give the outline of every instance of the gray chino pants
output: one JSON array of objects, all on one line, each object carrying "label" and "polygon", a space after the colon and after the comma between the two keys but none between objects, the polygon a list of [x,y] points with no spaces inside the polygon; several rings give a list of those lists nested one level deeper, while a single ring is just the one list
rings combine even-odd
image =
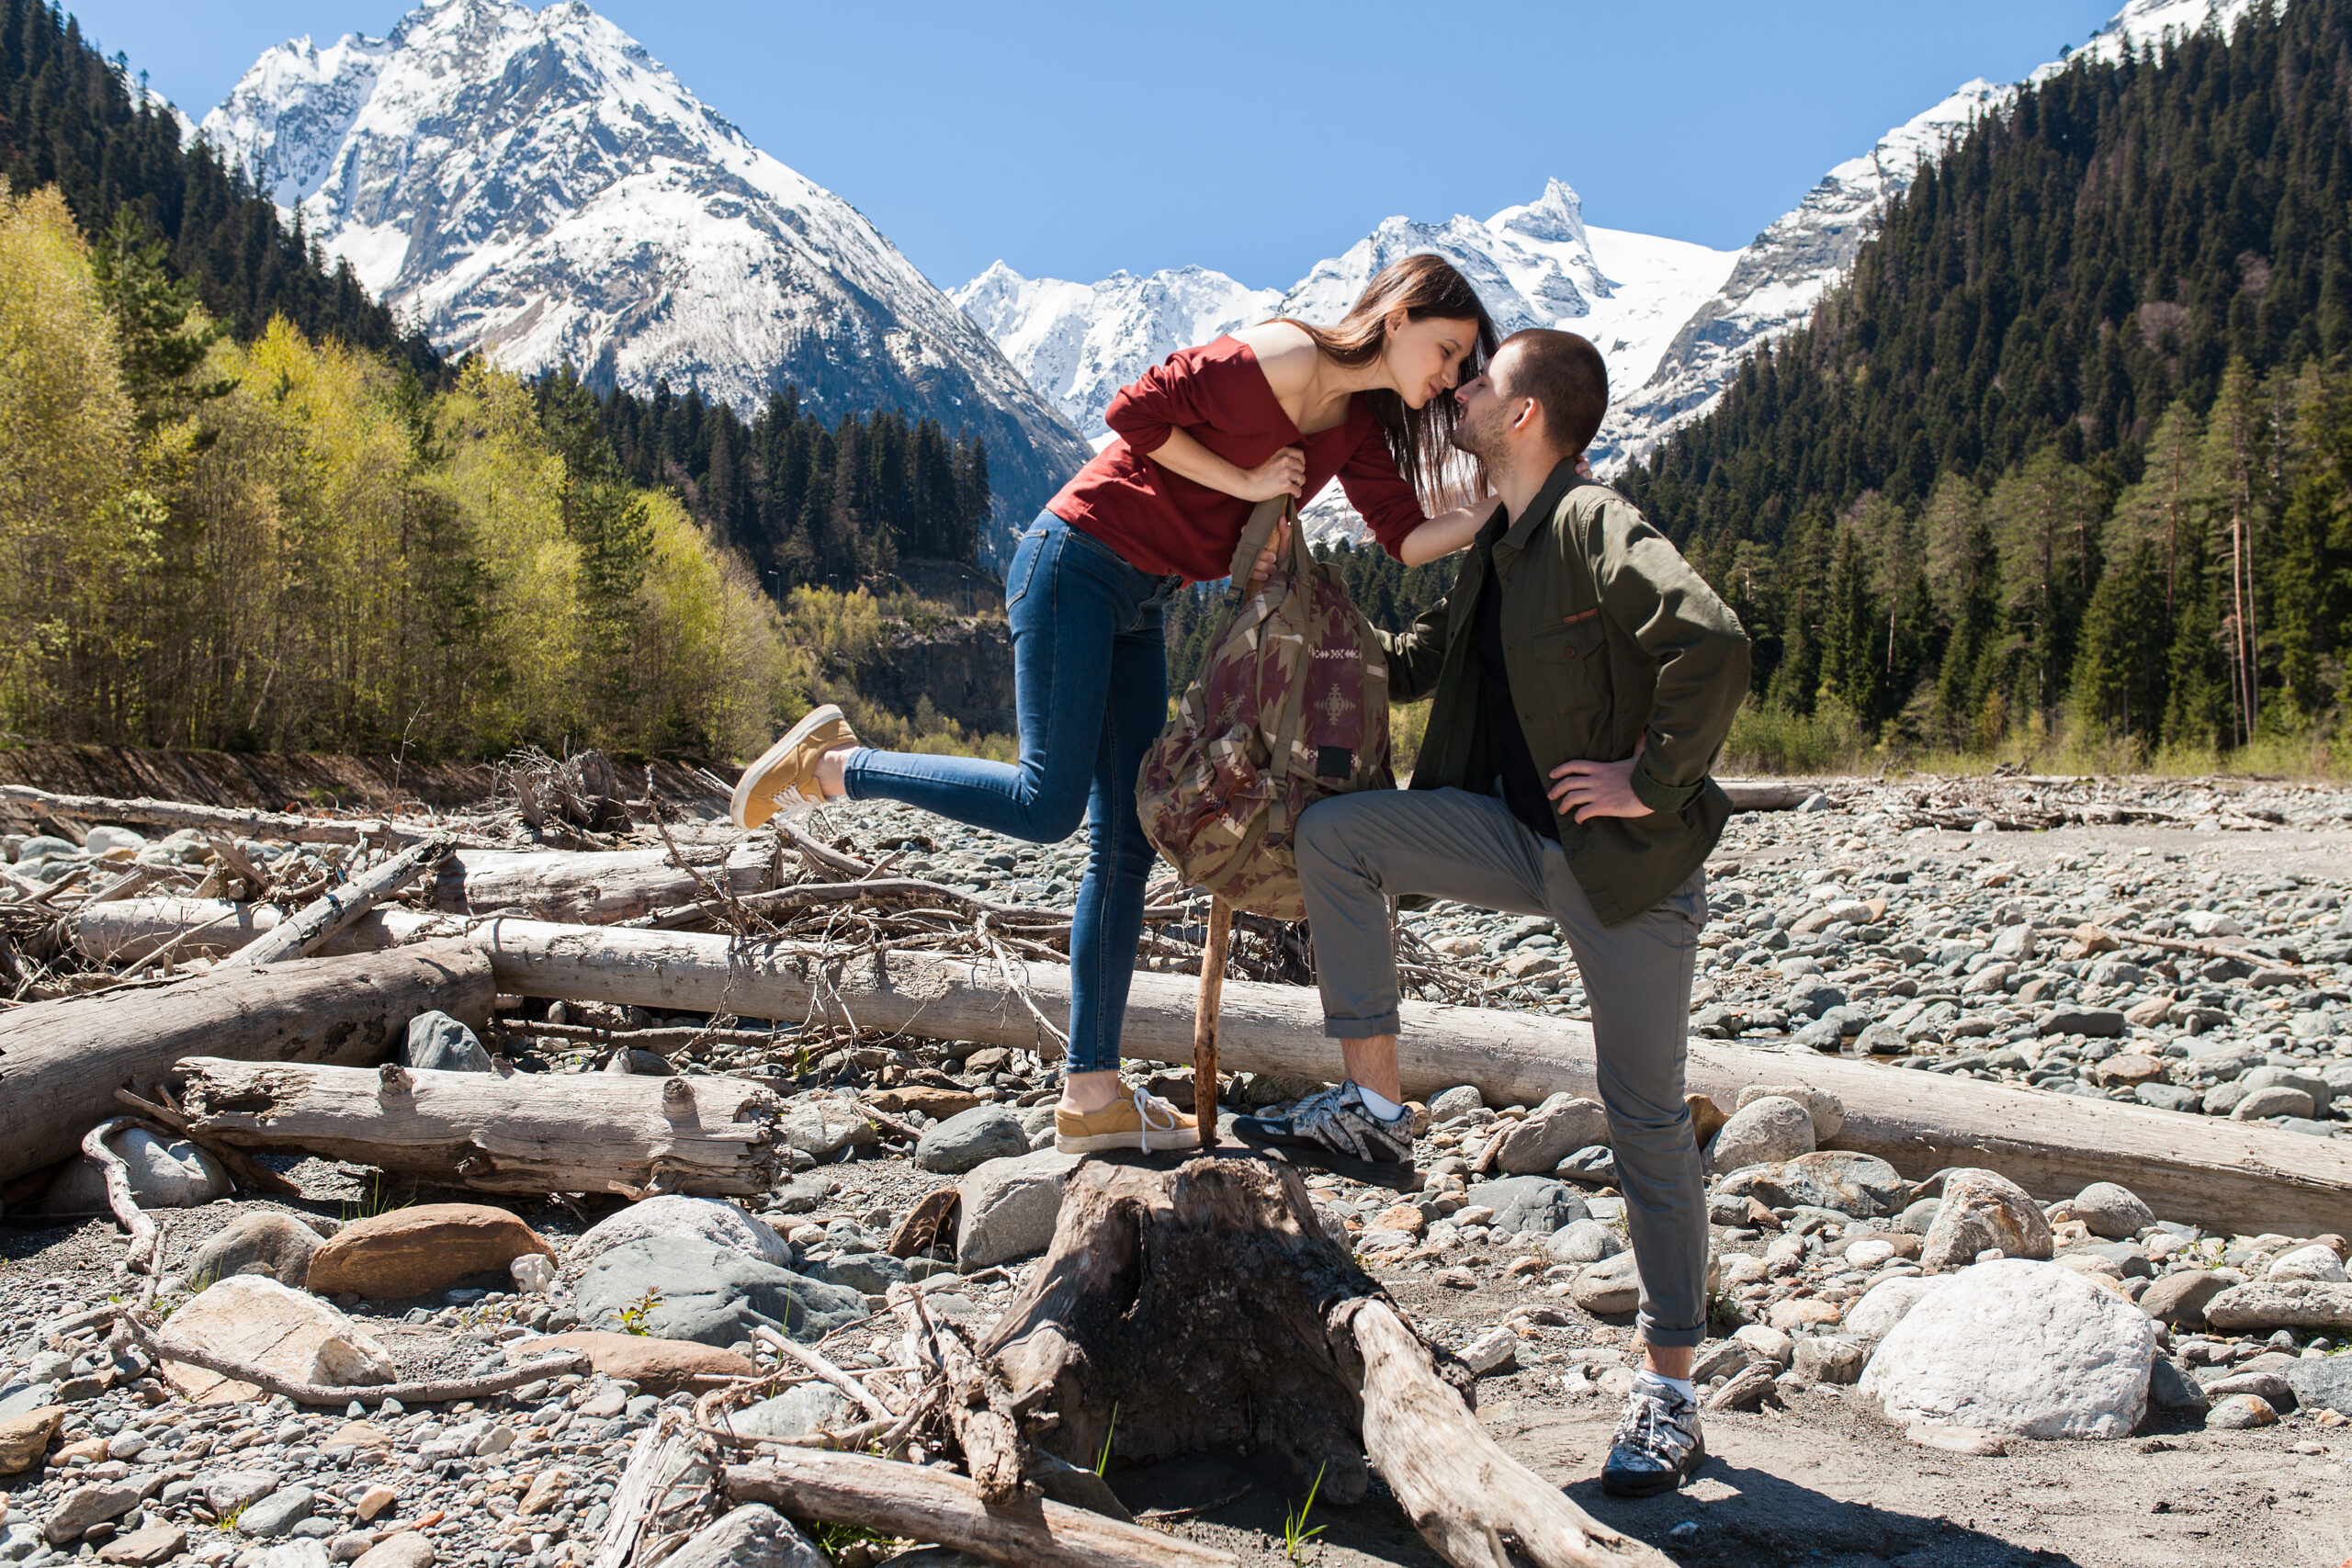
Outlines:
[{"label": "gray chino pants", "polygon": [[1645,1341],[1663,1347],[1697,1346],[1705,1337],[1708,1213],[1702,1159],[1684,1104],[1687,1025],[1698,938],[1706,915],[1703,870],[1645,913],[1613,927],[1601,925],[1557,844],[1521,825],[1501,799],[1452,789],[1368,791],[1319,802],[1300,818],[1297,852],[1329,1036],[1353,1040],[1399,1032],[1398,992],[1387,898],[1418,893],[1503,912],[1550,916],[1577,964],[1590,1005],[1599,1080],[1640,1280],[1639,1324]]}]

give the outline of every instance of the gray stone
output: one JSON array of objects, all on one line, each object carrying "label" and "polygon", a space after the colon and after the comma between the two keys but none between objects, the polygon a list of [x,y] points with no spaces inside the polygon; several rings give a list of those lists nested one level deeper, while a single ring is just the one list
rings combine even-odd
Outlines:
[{"label": "gray stone", "polygon": [[1786,1161],[1734,1170],[1715,1182],[1713,1192],[1755,1197],[1772,1208],[1808,1207],[1831,1210],[1854,1218],[1874,1218],[1895,1213],[1908,1200],[1910,1188],[1890,1164],[1877,1156],[1849,1151],[1818,1151]]},{"label": "gray stone", "polygon": [[2204,1389],[2174,1361],[2160,1357],[2152,1365],[2148,1393],[2149,1404],[2166,1413],[2202,1415],[2210,1406],[2211,1402]]},{"label": "gray stone", "polygon": [[1043,1250],[1052,1238],[1066,1178],[1081,1157],[1050,1148],[986,1162],[967,1174],[958,1185],[959,1209],[956,1256],[959,1270],[966,1272]]},{"label": "gray stone", "polygon": [[2152,1081],[2133,1086],[2133,1095],[2141,1102],[2163,1110],[2178,1112],[2197,1112],[2202,1110],[2202,1094],[2195,1089],[2183,1086]]},{"label": "gray stone", "polygon": [[2078,1034],[2093,1038],[2120,1038],[2128,1033],[2129,1025],[2121,1010],[2109,1009],[2060,1007],[2045,1016],[2037,1026],[2039,1034],[2045,1037]]},{"label": "gray stone", "polygon": [[[182,1139],[161,1139],[142,1130],[134,1129],[111,1136],[109,1145],[128,1168],[132,1196],[142,1209],[198,1207],[228,1195],[232,1188],[226,1172],[209,1154]],[[62,1168],[43,1196],[42,1210],[56,1213],[103,1212],[109,1209],[104,1170],[86,1156],[76,1156]]]},{"label": "gray stone", "polygon": [[763,1504],[747,1504],[735,1508],[699,1529],[664,1561],[672,1568],[830,1568],[831,1561],[775,1509]]},{"label": "gray stone", "polygon": [[2159,1333],[2154,1323],[2135,1306],[2072,1270],[2050,1263],[2007,1258],[1970,1268],[1916,1304],[1881,1342],[1863,1372],[1860,1386],[1896,1424],[1935,1423],[2030,1438],[2120,1438],[2130,1434],[2143,1415]]},{"label": "gray stone", "polygon": [[1495,1216],[1489,1223],[1494,1234],[1504,1238],[1530,1230],[1549,1236],[1563,1226],[1589,1216],[1584,1201],[1564,1184],[1548,1177],[1527,1175],[1511,1177],[1470,1187],[1465,1197],[1467,1205],[1491,1207]]},{"label": "gray stone", "polygon": [[683,1237],[701,1241],[784,1268],[792,1262],[791,1247],[768,1224],[730,1201],[679,1194],[663,1194],[637,1202],[610,1215],[581,1235],[567,1253],[573,1265],[588,1262],[624,1243],[659,1236]]},{"label": "gray stone", "polygon": [[812,1339],[866,1314],[864,1295],[690,1236],[650,1236],[625,1242],[597,1257],[580,1281],[576,1294],[577,1312],[584,1325],[616,1330],[628,1326],[621,1313],[652,1298],[640,1327],[651,1337],[690,1340],[724,1348],[749,1337],[752,1327],[763,1325],[797,1339]]},{"label": "gray stone", "polygon": [[1834,1008],[1843,1007],[1849,1000],[1847,991],[1825,980],[1810,976],[1797,979],[1782,1003],[1790,1013],[1816,1020]]},{"label": "gray stone", "polygon": [[1554,1233],[1545,1244],[1545,1253],[1554,1262],[1571,1265],[1594,1263],[1614,1256],[1623,1249],[1623,1244],[1612,1230],[1593,1219],[1582,1219],[1564,1226]]},{"label": "gray stone", "polygon": [[199,1291],[213,1280],[258,1270],[293,1288],[303,1288],[312,1258],[324,1238],[293,1215],[267,1211],[241,1213],[200,1247],[184,1269],[191,1288]]},{"label": "gray stone", "polygon": [[1106,1482],[1092,1470],[1075,1465],[1041,1448],[1036,1450],[1024,1478],[1037,1486],[1048,1499],[1074,1507],[1085,1509],[1134,1525],[1134,1516],[1119,1499]]},{"label": "gray stone", "polygon": [[1744,1110],[1758,1100],[1776,1096],[1790,1099],[1804,1106],[1811,1121],[1815,1146],[1833,1139],[1842,1128],[1845,1113],[1841,1099],[1832,1091],[1800,1083],[1747,1086],[1740,1091],[1735,1110]]},{"label": "gray stone", "polygon": [[777,1135],[786,1145],[817,1159],[830,1159],[849,1147],[872,1145],[879,1141],[879,1133],[854,1103],[813,1093],[788,1104],[776,1122]]},{"label": "gray stone", "polygon": [[310,1488],[299,1485],[282,1489],[248,1506],[238,1518],[238,1529],[243,1534],[258,1539],[273,1539],[289,1533],[295,1525],[311,1517],[316,1498]]},{"label": "gray stone", "polygon": [[820,1427],[837,1424],[847,1410],[846,1396],[829,1385],[813,1382],[793,1386],[782,1393],[726,1416],[727,1424],[736,1430],[764,1436],[782,1438],[807,1436]]},{"label": "gray stone", "polygon": [[1928,1274],[1966,1269],[1985,1249],[1999,1248],[2008,1259],[2049,1259],[2054,1251],[2054,1238],[2043,1212],[2021,1188],[1994,1171],[1961,1168],[1947,1173],[1939,1216],[1923,1240],[1920,1263]]},{"label": "gray stone", "polygon": [[866,1294],[885,1294],[892,1283],[904,1282],[909,1277],[906,1262],[879,1252],[854,1252],[842,1254],[823,1262],[806,1265],[803,1270],[809,1276]]},{"label": "gray stone", "polygon": [[2298,1089],[2310,1097],[2316,1109],[2324,1109],[2331,1101],[2336,1090],[2320,1072],[2267,1063],[2253,1067],[2242,1075],[2241,1080],[2249,1090],[2278,1087]]},{"label": "gray stone", "polygon": [[2303,1090],[2280,1085],[2247,1090],[2230,1112],[2232,1120],[2249,1121],[2282,1116],[2311,1118],[2316,1109],[2311,1096]]},{"label": "gray stone", "polygon": [[217,1516],[223,1517],[277,1491],[281,1484],[281,1476],[276,1472],[255,1469],[237,1469],[198,1478],[206,1506]]},{"label": "gray stone", "polygon": [[2299,1358],[2280,1368],[2278,1373],[2293,1392],[2298,1404],[2306,1411],[2331,1410],[2345,1416],[2352,1416],[2352,1355],[2338,1354],[2314,1358]]},{"label": "gray stone", "polygon": [[1609,1136],[1606,1112],[1599,1102],[1561,1093],[1551,1095],[1525,1118],[1504,1129],[1496,1164],[1509,1175],[1549,1174],[1559,1161],[1577,1149],[1607,1143]]},{"label": "gray stone", "polygon": [[92,1483],[74,1487],[64,1495],[44,1518],[43,1532],[52,1546],[66,1546],[79,1540],[90,1528],[121,1517],[141,1502],[141,1487],[128,1483]]},{"label": "gray stone", "polygon": [[1928,1297],[1946,1282],[1946,1278],[1900,1274],[1877,1282],[1849,1308],[1839,1326],[1843,1333],[1868,1343],[1884,1338],[1918,1302]]},{"label": "gray stone", "polygon": [[1577,1306],[1597,1315],[1613,1315],[1633,1313],[1638,1304],[1640,1280],[1634,1254],[1629,1249],[1611,1258],[1589,1265],[1579,1271],[1572,1282],[1571,1295]]},{"label": "gray stone", "polygon": [[1577,1150],[1561,1161],[1552,1173],[1555,1178],[1589,1186],[1608,1186],[1616,1184],[1617,1177],[1612,1150],[1598,1145]]},{"label": "gray stone", "polygon": [[2204,1306],[2208,1325],[2231,1332],[2271,1332],[2278,1329],[2321,1330],[2352,1326],[2352,1284],[2303,1280],[2266,1280],[2234,1285],[2212,1296]]},{"label": "gray stone", "polygon": [[1517,1335],[1508,1327],[1497,1326],[1476,1337],[1457,1354],[1458,1358],[1476,1376],[1484,1377],[1514,1366],[1518,1344]]},{"label": "gray stone", "polygon": [[1941,1206],[1941,1198],[1926,1197],[1908,1204],[1891,1221],[1889,1228],[1924,1236],[1931,1227]]},{"label": "gray stone", "polygon": [[2226,1430],[2245,1430],[2276,1424],[2278,1417],[2276,1410],[2258,1395],[2243,1393],[2228,1397],[2208,1412],[2204,1423],[2209,1429]]},{"label": "gray stone", "polygon": [[1463,1084],[1444,1089],[1429,1100],[1427,1106],[1432,1123],[1442,1122],[1454,1116],[1483,1108],[1484,1102],[1481,1091],[1476,1085]]},{"label": "gray stone", "polygon": [[1859,1381],[1870,1353],[1866,1346],[1855,1339],[1816,1335],[1795,1340],[1793,1370],[1800,1376],[1815,1383],[1850,1384]]},{"label": "gray stone", "polygon": [[6,1421],[56,1403],[56,1380],[13,1382],[0,1387],[0,1421]]},{"label": "gray stone", "polygon": [[1718,1176],[1756,1166],[1781,1164],[1815,1151],[1815,1134],[1811,1114],[1804,1104],[1785,1097],[1770,1095],[1752,1100],[1733,1113],[1712,1141],[1707,1151],[1707,1170]]},{"label": "gray stone", "polygon": [[1020,1156],[1030,1151],[1030,1134],[1010,1111],[995,1104],[983,1103],[948,1118],[923,1130],[914,1150],[914,1162],[922,1168],[942,1174],[961,1175],[990,1159]]},{"label": "gray stone", "polygon": [[2229,1276],[2205,1269],[2188,1269],[2164,1276],[2151,1283],[2139,1298],[2142,1308],[2156,1320],[2177,1327],[2199,1328],[2205,1325],[2204,1308],[2211,1300],[2236,1282]]},{"label": "gray stone", "polygon": [[491,1056],[467,1025],[445,1013],[435,1010],[418,1014],[410,1021],[401,1058],[406,1066],[417,1069],[482,1073],[495,1071]]},{"label": "gray stone", "polygon": [[2155,1217],[2149,1206],[2128,1189],[2111,1182],[2095,1182],[2084,1188],[2072,1201],[2075,1218],[2083,1222],[2096,1235],[2114,1240],[2127,1240],[2155,1223]]}]

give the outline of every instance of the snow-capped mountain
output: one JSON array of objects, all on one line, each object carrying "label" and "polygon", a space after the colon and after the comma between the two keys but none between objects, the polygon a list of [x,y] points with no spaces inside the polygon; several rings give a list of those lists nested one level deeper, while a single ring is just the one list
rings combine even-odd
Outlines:
[{"label": "snow-capped mountain", "polygon": [[[1982,115],[2006,108],[2019,89],[1978,79],[1889,132],[1868,152],[1830,170],[1799,204],[1737,253],[1585,224],[1576,193],[1556,178],[1538,201],[1478,220],[1458,216],[1438,224],[1396,217],[1286,290],[1254,289],[1199,265],[1087,285],[1023,278],[1001,262],[953,295],[1079,429],[1102,443],[1102,414],[1114,392],[1174,348],[1208,340],[1243,321],[1283,312],[1322,322],[1337,319],[1380,265],[1416,251],[1443,254],[1465,273],[1505,333],[1531,323],[1564,327],[1589,335],[1607,355],[1614,397],[1593,453],[1604,473],[1646,457],[1665,436],[1709,409],[1751,351],[1804,323],[1876,228],[1885,203],[1909,187],[1919,167]],[[2075,57],[2109,58],[2211,25],[2229,28],[2256,0],[2130,0]],[[1335,489],[1316,499],[1306,513],[1317,537],[1351,532],[1359,524]],[[2064,60],[2037,69],[2029,83],[2065,68]]]},{"label": "snow-capped mountain", "polygon": [[431,0],[380,39],[353,35],[322,49],[301,38],[264,53],[200,129],[394,308],[417,318],[445,351],[483,350],[524,374],[571,361],[594,383],[648,391],[662,378],[751,414],[771,391],[790,381],[807,401],[841,412],[892,405],[987,439],[1001,536],[1008,537],[1089,455],[1087,446],[989,339],[850,204],[758,149],[613,24],[575,0],[533,11],[510,0]]},{"label": "snow-capped mountain", "polygon": [[1621,386],[1639,386],[1680,322],[1724,280],[1736,253],[1585,225],[1577,192],[1555,178],[1535,202],[1506,209],[1485,220],[1458,216],[1440,225],[1393,217],[1346,252],[1318,264],[1288,290],[1251,289],[1224,274],[1195,266],[1136,276],[1122,273],[1096,284],[1024,278],[1000,261],[951,296],[996,340],[1014,364],[1091,439],[1105,435],[1102,415],[1114,393],[1170,352],[1279,313],[1328,324],[1340,318],[1375,272],[1401,256],[1425,251],[1445,255],[1471,280],[1504,333],[1530,325],[1566,325],[1600,344]]}]

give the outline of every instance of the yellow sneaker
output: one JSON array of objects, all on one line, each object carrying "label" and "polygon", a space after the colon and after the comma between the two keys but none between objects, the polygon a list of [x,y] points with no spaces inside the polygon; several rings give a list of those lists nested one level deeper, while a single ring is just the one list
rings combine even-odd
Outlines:
[{"label": "yellow sneaker", "polygon": [[1055,1148],[1064,1153],[1085,1153],[1130,1148],[1151,1152],[1197,1148],[1201,1143],[1194,1117],[1180,1112],[1172,1103],[1136,1087],[1130,1096],[1091,1114],[1080,1115],[1062,1108],[1057,1108]]},{"label": "yellow sneaker", "polygon": [[780,813],[791,816],[819,804],[824,797],[817,778],[817,762],[826,752],[841,747],[860,744],[839,706],[828,704],[816,707],[746,769],[735,787],[730,801],[730,818],[740,829],[753,829]]}]

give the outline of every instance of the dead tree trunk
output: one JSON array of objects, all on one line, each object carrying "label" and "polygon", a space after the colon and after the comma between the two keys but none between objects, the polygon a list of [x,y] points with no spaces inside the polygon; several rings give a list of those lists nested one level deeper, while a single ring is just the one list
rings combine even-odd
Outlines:
[{"label": "dead tree trunk", "polygon": [[[1824,1056],[1692,1040],[1688,1088],[1731,1105],[1744,1086],[1801,1081],[1838,1093],[1847,1113],[1835,1146],[1878,1156],[1915,1180],[1950,1165],[1995,1168],[2045,1201],[2070,1197],[2093,1181],[2124,1183],[2165,1215],[2215,1229],[2311,1235],[2340,1228],[2352,1195],[2352,1145],[2275,1128]],[[1029,1004],[1057,1027],[1067,1027],[1071,973],[1058,964],[1015,964],[1029,1000],[1007,989],[995,966],[956,956],[905,953],[838,956],[797,942],[749,943],[720,936],[493,920],[481,930],[503,991],[522,994],[827,1023],[1036,1050],[1042,1036]],[[1455,1084],[1476,1084],[1490,1104],[1536,1103],[1555,1091],[1597,1098],[1597,1069],[1589,1024],[1532,1013],[1405,1001],[1398,1063],[1406,1093],[1419,1098]],[[1225,1068],[1325,1079],[1340,1065],[1312,989],[1228,980],[1220,1001],[1219,1055]],[[1193,1059],[1197,982],[1186,975],[1135,974],[1122,1038],[1128,1057],[1182,1065]]]},{"label": "dead tree trunk", "polygon": [[1163,1171],[1139,1162],[1091,1159],[1069,1177],[1052,1247],[980,1345],[1001,1365],[1015,1407],[1052,1413],[1045,1445],[1072,1462],[1091,1466],[1107,1439],[1114,1457],[1142,1463],[1196,1450],[1240,1444],[1286,1462],[1301,1493],[1319,1472],[1322,1495],[1343,1503],[1362,1500],[1376,1466],[1427,1540],[1458,1568],[1509,1568],[1506,1540],[1540,1568],[1667,1564],[1651,1548],[1602,1526],[1495,1446],[1470,1409],[1468,1371],[1431,1350],[1368,1275],[1318,1225],[1303,1183],[1290,1168],[1255,1157],[1211,1156]]},{"label": "dead tree trunk", "polygon": [[784,1173],[784,1146],[776,1135],[777,1100],[764,1087],[721,1076],[662,1078],[606,1074],[507,1075],[407,1069],[389,1063],[377,1071],[190,1056],[177,1064],[191,1133],[247,1149],[293,1149],[492,1192],[617,1192],[634,1198],[666,1192],[739,1197],[769,1190]]},{"label": "dead tree trunk", "polygon": [[189,828],[253,838],[347,844],[366,842],[408,844],[429,836],[429,832],[396,827],[381,819],[324,819],[275,812],[196,806],[174,801],[56,795],[26,785],[0,784],[0,800],[58,818],[86,818],[101,822],[128,823],[175,829]]},{"label": "dead tree trunk", "polygon": [[[695,875],[674,863],[667,849],[603,852],[484,851],[467,849],[445,859],[432,888],[435,907],[456,913],[482,913],[520,908],[537,919],[598,925],[631,919],[658,909],[694,903],[704,891]],[[773,884],[773,857],[765,846],[740,845],[726,856],[694,864],[706,882],[723,884],[740,896],[761,891]]]},{"label": "dead tree trunk", "polygon": [[310,953],[385,898],[391,896],[449,852],[450,840],[439,838],[424,840],[332,889],[243,950],[243,960],[256,968]]},{"label": "dead tree trunk", "polygon": [[490,964],[481,953],[463,944],[435,942],[389,953],[293,962],[262,971],[219,971],[163,986],[30,1004],[0,1015],[0,1179],[8,1179],[74,1155],[89,1127],[116,1114],[115,1089],[127,1087],[143,1094],[184,1056],[197,1053],[256,1061],[330,1063],[356,1067],[384,1060],[404,1038],[408,1021],[422,1010],[441,1010],[480,1029],[486,1022],[494,991]]},{"label": "dead tree trunk", "polygon": [[[84,905],[64,921],[75,948],[85,956],[103,964],[138,964],[169,948],[174,957],[183,959],[243,950],[293,918],[273,905],[195,897],[130,897],[118,901]],[[461,917],[395,907],[372,908],[325,938],[315,952],[327,954],[379,951],[439,935],[462,936],[469,924]]]}]

